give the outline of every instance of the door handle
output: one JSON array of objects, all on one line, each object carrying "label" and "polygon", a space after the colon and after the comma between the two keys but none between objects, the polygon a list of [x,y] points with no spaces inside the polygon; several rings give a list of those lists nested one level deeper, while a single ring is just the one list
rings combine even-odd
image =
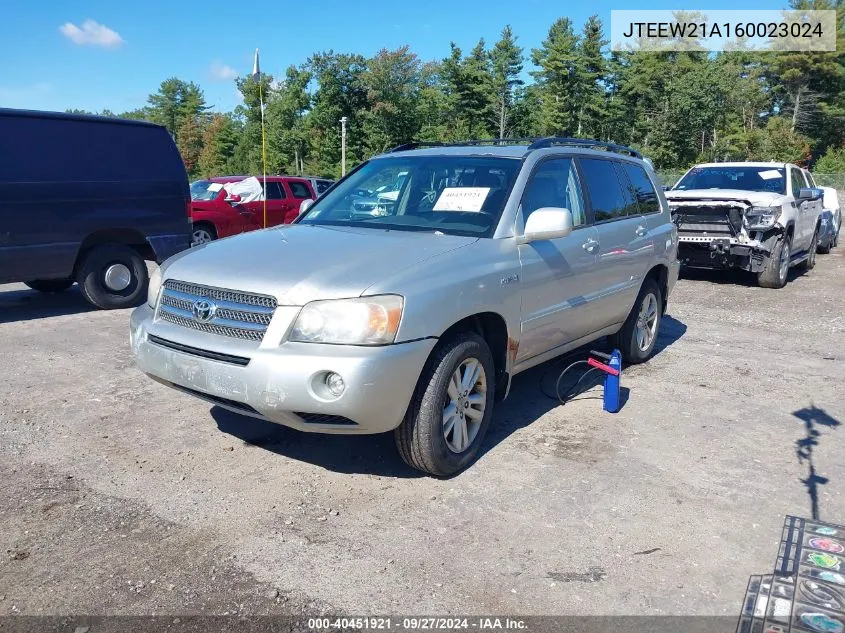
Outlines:
[{"label": "door handle", "polygon": [[638,237],[642,237],[646,235],[648,233],[648,229],[640,224],[635,230],[635,232]]},{"label": "door handle", "polygon": [[599,243],[598,241],[591,238],[589,238],[582,244],[582,248],[586,251],[590,253],[594,252],[597,247]]}]

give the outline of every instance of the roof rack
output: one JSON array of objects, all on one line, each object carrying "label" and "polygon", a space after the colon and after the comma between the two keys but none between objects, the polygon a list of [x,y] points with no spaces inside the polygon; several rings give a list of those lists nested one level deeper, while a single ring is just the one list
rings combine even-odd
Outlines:
[{"label": "roof rack", "polygon": [[517,138],[502,138],[480,139],[473,139],[457,141],[447,143],[432,141],[416,141],[403,144],[388,150],[388,153],[403,151],[425,147],[450,147],[471,146],[494,145],[527,144],[537,141],[536,137],[519,137]]},{"label": "roof rack", "polygon": [[386,151],[390,153],[415,149],[422,147],[433,147],[444,146],[444,143],[433,141],[414,141],[399,145]]},{"label": "roof rack", "polygon": [[428,147],[449,147],[495,145],[528,144],[528,151],[555,146],[565,146],[580,147],[590,149],[597,149],[626,154],[636,158],[643,158],[642,154],[630,147],[613,143],[589,139],[566,137],[520,137],[512,138],[474,139],[446,143],[434,141],[415,141],[402,144],[386,151],[390,153]]},{"label": "roof rack", "polygon": [[642,154],[630,147],[597,140],[566,137],[546,137],[544,138],[535,139],[528,149],[533,150],[555,146],[566,146],[581,147],[591,149],[600,149],[613,152],[627,154],[636,158],[643,158]]}]

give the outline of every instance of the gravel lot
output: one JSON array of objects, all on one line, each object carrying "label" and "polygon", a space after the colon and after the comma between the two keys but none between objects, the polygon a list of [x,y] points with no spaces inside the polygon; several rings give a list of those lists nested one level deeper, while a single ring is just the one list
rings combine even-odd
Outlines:
[{"label": "gravel lot", "polygon": [[0,614],[388,613],[611,614],[737,614],[749,575],[772,570],[784,514],[812,515],[813,496],[821,519],[845,523],[845,407],[841,387],[845,364],[845,249],[839,248],[780,291],[759,289],[742,276],[699,273],[682,278],[671,298],[655,359],[623,372],[629,398],[619,415],[602,413],[597,390],[561,407],[548,397],[561,362],[547,364],[517,377],[510,399],[499,406],[480,462],[450,481],[425,478],[406,468],[395,453],[391,436],[335,437],[303,434],[226,412],[158,385],[136,371],[128,350],[128,312],[90,311],[75,288],[60,296],[39,295],[20,285],[0,286],[0,478]]}]

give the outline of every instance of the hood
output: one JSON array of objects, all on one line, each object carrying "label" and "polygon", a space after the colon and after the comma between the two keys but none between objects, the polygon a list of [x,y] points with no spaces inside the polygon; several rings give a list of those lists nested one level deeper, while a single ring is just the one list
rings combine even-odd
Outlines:
[{"label": "hood", "polygon": [[276,297],[280,305],[303,305],[311,300],[358,297],[370,286],[405,269],[453,250],[476,242],[478,238],[392,230],[304,225],[300,224],[255,231],[216,241],[191,249],[165,265],[163,277],[210,286],[271,295]]},{"label": "hood", "polygon": [[671,190],[665,192],[665,196],[670,203],[674,200],[681,201],[691,199],[702,199],[718,201],[720,200],[729,201],[741,201],[753,206],[772,206],[780,203],[785,196],[776,193],[768,192],[758,192],[741,190],[721,189],[701,189],[697,190]]}]

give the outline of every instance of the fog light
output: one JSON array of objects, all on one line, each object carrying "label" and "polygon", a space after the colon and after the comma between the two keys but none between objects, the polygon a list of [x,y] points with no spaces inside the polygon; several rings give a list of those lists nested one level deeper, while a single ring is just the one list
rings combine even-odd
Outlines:
[{"label": "fog light", "polygon": [[341,376],[336,373],[331,372],[326,375],[325,382],[327,389],[333,396],[338,397],[342,394],[345,389],[345,384]]}]

